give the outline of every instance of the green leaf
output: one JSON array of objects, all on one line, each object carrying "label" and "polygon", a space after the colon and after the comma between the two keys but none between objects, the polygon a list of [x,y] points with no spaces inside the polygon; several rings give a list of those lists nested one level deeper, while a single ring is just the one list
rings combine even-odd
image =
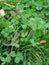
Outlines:
[{"label": "green leaf", "polygon": [[10,54],[11,57],[15,57],[16,55],[15,51],[12,51]]},{"label": "green leaf", "polygon": [[37,65],[42,65],[43,63],[41,59],[39,59],[41,58],[37,59],[36,64]]},{"label": "green leaf", "polygon": [[11,62],[11,58],[9,54],[6,58],[6,62],[9,63]]},{"label": "green leaf", "polygon": [[49,56],[47,59],[47,63],[49,64]]},{"label": "green leaf", "polygon": [[36,18],[30,18],[29,23],[30,24],[32,25],[32,29],[35,30],[39,29],[43,29],[44,27],[45,22],[40,18],[34,17]]},{"label": "green leaf", "polygon": [[1,56],[0,55],[0,60],[4,62],[5,60],[5,58]]},{"label": "green leaf", "polygon": [[31,46],[35,46],[39,44],[40,43],[36,42],[32,39],[30,39]]},{"label": "green leaf", "polygon": [[23,54],[20,52],[19,52],[16,54],[15,63],[19,63],[21,59],[22,61],[23,59]]},{"label": "green leaf", "polygon": [[15,42],[16,43],[12,42],[11,45],[17,48],[19,48],[19,44]]},{"label": "green leaf", "polygon": [[36,1],[35,4],[37,10],[41,10],[43,7],[43,2],[41,1]]}]

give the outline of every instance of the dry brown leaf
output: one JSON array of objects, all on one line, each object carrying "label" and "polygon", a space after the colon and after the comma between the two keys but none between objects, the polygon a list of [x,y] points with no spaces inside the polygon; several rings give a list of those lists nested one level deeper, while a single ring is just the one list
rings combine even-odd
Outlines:
[{"label": "dry brown leaf", "polygon": [[10,42],[6,42],[4,45],[8,47],[11,46]]},{"label": "dry brown leaf", "polygon": [[41,44],[46,43],[46,40],[41,40],[40,42]]},{"label": "dry brown leaf", "polygon": [[18,13],[19,15],[19,11],[17,10],[15,11],[10,11],[10,14],[13,16],[17,15]]},{"label": "dry brown leaf", "polygon": [[33,24],[28,24],[28,28],[29,26],[31,29],[32,25]]},{"label": "dry brown leaf", "polygon": [[2,8],[0,11],[0,15],[3,16],[5,16],[5,12]]},{"label": "dry brown leaf", "polygon": [[14,34],[14,36],[12,40],[12,42],[15,42],[19,37],[19,33],[18,35],[17,29]]},{"label": "dry brown leaf", "polygon": [[11,6],[11,5],[5,2],[4,4],[7,6]]},{"label": "dry brown leaf", "polygon": [[4,4],[9,7],[11,6],[12,7],[16,7],[13,5],[9,4],[5,2]]},{"label": "dry brown leaf", "polygon": [[17,15],[18,13],[19,15],[19,10],[18,9],[15,11]]},{"label": "dry brown leaf", "polygon": [[17,15],[16,14],[16,12],[12,11],[10,11],[10,14],[13,16]]}]

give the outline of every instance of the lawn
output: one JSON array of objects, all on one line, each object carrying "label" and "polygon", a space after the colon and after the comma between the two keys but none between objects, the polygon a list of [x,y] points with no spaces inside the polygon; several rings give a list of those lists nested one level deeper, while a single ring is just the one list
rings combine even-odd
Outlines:
[{"label": "lawn", "polygon": [[49,0],[0,0],[0,65],[49,65]]}]

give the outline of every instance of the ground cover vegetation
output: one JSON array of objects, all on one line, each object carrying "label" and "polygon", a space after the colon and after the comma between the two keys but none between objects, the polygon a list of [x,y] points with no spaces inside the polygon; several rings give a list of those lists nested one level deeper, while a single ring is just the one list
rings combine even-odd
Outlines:
[{"label": "ground cover vegetation", "polygon": [[49,0],[0,0],[0,65],[49,65]]}]

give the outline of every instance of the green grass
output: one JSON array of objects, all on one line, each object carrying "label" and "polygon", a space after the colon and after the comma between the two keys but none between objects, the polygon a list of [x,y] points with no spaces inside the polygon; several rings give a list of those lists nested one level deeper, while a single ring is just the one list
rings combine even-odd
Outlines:
[{"label": "green grass", "polygon": [[[0,65],[49,65],[49,0],[1,0],[0,3],[0,9],[3,9],[4,10],[6,15],[4,17],[0,15]],[[11,11],[15,11],[13,12],[17,11],[18,9],[18,11],[17,15],[12,16],[10,13]],[[14,7],[12,6],[13,4],[14,6]],[[8,4],[5,4],[6,3]]]}]

